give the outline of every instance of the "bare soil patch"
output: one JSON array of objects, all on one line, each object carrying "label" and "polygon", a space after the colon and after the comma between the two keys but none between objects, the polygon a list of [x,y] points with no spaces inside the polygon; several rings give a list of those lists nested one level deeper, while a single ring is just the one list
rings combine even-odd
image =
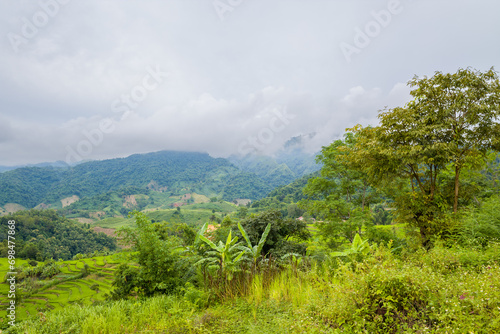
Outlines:
[{"label": "bare soil patch", "polygon": [[127,195],[126,197],[125,195],[123,206],[127,208],[131,208],[137,206],[137,202],[135,196],[133,195]]},{"label": "bare soil patch", "polygon": [[76,220],[81,223],[86,224],[90,224],[94,222],[95,221],[89,218],[73,218]]},{"label": "bare soil patch", "polygon": [[105,212],[103,211],[99,211],[95,212],[91,212],[90,211],[89,216],[96,219],[100,219],[100,218],[105,216]]},{"label": "bare soil patch", "polygon": [[251,200],[249,199],[236,199],[232,202],[235,202],[236,205],[241,206],[245,206],[249,203],[251,203]]},{"label": "bare soil patch", "polygon": [[114,228],[107,228],[97,227],[93,227],[93,230],[97,233],[102,232],[111,237],[116,237],[115,230]]},{"label": "bare soil patch", "polygon": [[71,204],[79,200],[80,199],[77,195],[73,195],[73,196],[62,199],[61,198],[61,203],[63,208],[70,205]]},{"label": "bare soil patch", "polygon": [[18,211],[26,210],[27,209],[23,206],[19,204],[15,203],[8,203],[4,205],[4,210],[8,213],[14,213]]}]

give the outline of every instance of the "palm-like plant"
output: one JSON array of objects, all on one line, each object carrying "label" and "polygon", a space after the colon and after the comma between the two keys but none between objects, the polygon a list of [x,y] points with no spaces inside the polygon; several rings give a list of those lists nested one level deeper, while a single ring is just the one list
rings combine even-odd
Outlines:
[{"label": "palm-like plant", "polygon": [[[205,264],[210,269],[219,269],[221,274],[226,276],[229,281],[233,279],[233,273],[239,270],[239,265],[245,252],[243,249],[238,254],[237,251],[240,250],[240,245],[237,245],[238,237],[232,238],[231,230],[225,244],[221,240],[217,245],[200,233],[197,236],[198,239],[206,243],[212,250],[205,253],[206,257],[196,263],[199,264]],[[203,226],[200,232],[206,230]]]},{"label": "palm-like plant", "polygon": [[260,257],[262,249],[266,241],[266,240],[271,228],[271,224],[267,225],[265,230],[262,235],[260,240],[257,245],[252,246],[252,244],[246,232],[239,222],[238,223],[238,227],[242,235],[246,241],[247,242],[247,246],[240,246],[239,248],[243,250],[245,252],[252,256],[253,262],[253,267],[255,270],[256,266],[257,260]]},{"label": "palm-like plant", "polygon": [[350,248],[345,250],[342,252],[336,252],[332,253],[332,256],[337,257],[347,256],[350,257],[361,258],[365,256],[369,253],[371,248],[369,244],[368,243],[368,239],[363,241],[359,234],[356,234]]}]

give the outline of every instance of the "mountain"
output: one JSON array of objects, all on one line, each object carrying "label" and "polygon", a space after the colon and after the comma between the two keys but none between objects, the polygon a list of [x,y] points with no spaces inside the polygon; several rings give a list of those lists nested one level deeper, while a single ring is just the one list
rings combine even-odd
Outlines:
[{"label": "mountain", "polygon": [[231,155],[228,160],[245,172],[257,174],[263,180],[272,186],[273,188],[286,185],[301,177],[317,171],[322,167],[315,162],[316,153],[308,153],[305,148],[308,141],[313,138],[315,134],[310,134],[306,135],[299,135],[288,140],[277,153],[273,157],[269,156],[254,154],[250,154],[243,156]]},{"label": "mountain", "polygon": [[35,164],[20,165],[14,166],[0,166],[0,173],[25,167],[47,167],[66,168],[71,166],[66,163],[67,162],[61,161],[58,161],[54,162],[46,162]]},{"label": "mountain", "polygon": [[[5,172],[0,174],[0,206],[10,203],[16,203],[27,208],[59,202],[64,199],[69,200],[61,206],[68,205],[81,198],[97,196],[108,192],[121,190],[129,188],[136,193],[138,189],[165,192],[172,194],[195,192],[208,196],[220,196],[227,200],[242,198],[258,199],[264,196],[273,189],[273,186],[253,173],[243,172],[227,160],[222,158],[213,158],[204,153],[165,151],[145,154],[137,154],[124,158],[85,162],[78,165],[66,168],[44,167],[25,167]],[[278,172],[275,177],[280,177]],[[122,192],[122,196],[128,195]]]},{"label": "mountain", "polygon": [[319,176],[321,172],[317,171],[316,172],[309,174],[303,176],[297,179],[290,183],[276,188],[265,197],[259,200],[252,203],[251,207],[256,208],[264,208],[268,207],[279,208],[287,207],[289,204],[293,204],[305,198],[305,196],[302,192],[308,181],[312,178]]}]

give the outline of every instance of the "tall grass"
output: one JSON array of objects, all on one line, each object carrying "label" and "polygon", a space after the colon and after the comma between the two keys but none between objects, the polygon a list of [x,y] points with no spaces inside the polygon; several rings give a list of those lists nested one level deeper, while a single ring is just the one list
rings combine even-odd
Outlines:
[{"label": "tall grass", "polygon": [[397,257],[384,247],[375,248],[370,256],[359,262],[311,262],[299,267],[268,264],[257,271],[243,270],[230,281],[207,281],[207,289],[219,289],[221,295],[204,305],[197,303],[206,291],[189,286],[183,296],[159,296],[141,300],[128,300],[92,306],[69,306],[63,310],[37,316],[7,331],[12,333],[190,333],[500,333],[500,267],[498,263],[500,250],[495,246],[486,250],[451,248],[438,245],[432,251]]}]

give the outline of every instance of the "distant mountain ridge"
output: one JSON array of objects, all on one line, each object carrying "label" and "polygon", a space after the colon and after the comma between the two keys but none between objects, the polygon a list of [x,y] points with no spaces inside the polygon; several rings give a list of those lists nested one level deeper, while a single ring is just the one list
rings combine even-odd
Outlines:
[{"label": "distant mountain ridge", "polygon": [[0,207],[11,202],[29,208],[58,202],[65,198],[78,196],[79,198],[96,196],[107,192],[128,189],[152,189],[151,185],[154,184],[153,190],[161,189],[174,194],[191,191],[208,196],[216,196],[231,201],[238,198],[248,198],[254,200],[264,197],[277,186],[287,184],[298,177],[286,163],[277,164],[272,158],[265,167],[256,160],[252,168],[242,168],[242,164],[236,165],[224,158],[214,158],[205,153],[170,151],[162,151],[146,154],[135,154],[128,157],[98,161],[91,161],[64,168],[59,168],[53,165],[45,167],[24,167],[0,173]]},{"label": "distant mountain ridge", "polygon": [[305,142],[313,138],[315,134],[310,134],[306,135],[301,135],[293,137],[286,142],[281,150],[278,151],[273,157],[264,155],[250,154],[243,156],[231,155],[228,160],[245,172],[254,173],[273,186],[274,188],[288,184],[299,178],[317,171],[322,167],[316,163],[315,157],[318,153],[307,153],[304,148]]},{"label": "distant mountain ridge", "polygon": [[12,166],[0,166],[0,173],[20,168],[29,167],[49,167],[64,168],[68,168],[72,165],[70,165],[63,161],[57,161],[55,162],[46,162],[34,164],[28,164]]}]

